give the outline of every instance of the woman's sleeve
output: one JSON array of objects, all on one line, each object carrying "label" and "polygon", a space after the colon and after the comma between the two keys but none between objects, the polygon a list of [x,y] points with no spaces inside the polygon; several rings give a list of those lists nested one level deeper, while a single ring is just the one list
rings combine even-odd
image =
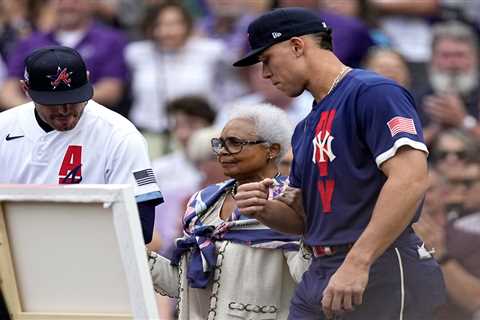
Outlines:
[{"label": "woman's sleeve", "polygon": [[296,251],[284,251],[284,255],[291,275],[295,282],[298,283],[301,281],[304,272],[309,268],[311,261],[310,255],[305,253],[304,253],[303,249],[300,249]]},{"label": "woman's sleeve", "polygon": [[166,295],[173,298],[178,298],[179,292],[179,270],[177,266],[172,266],[169,260],[159,255],[154,252],[150,252],[148,256],[148,261],[151,273],[154,289],[161,294]]}]

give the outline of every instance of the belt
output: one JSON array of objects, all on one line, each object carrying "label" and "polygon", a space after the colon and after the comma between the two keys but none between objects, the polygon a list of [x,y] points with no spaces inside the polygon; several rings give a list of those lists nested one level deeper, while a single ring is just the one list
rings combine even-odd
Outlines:
[{"label": "belt", "polygon": [[[311,250],[313,256],[315,257],[330,256],[341,253],[346,253],[353,247],[354,243],[348,243],[348,244],[325,246],[315,245],[317,246],[308,246]],[[405,243],[410,243],[412,240],[412,235],[415,235],[413,230],[411,226],[408,226],[400,235],[387,250],[397,246],[400,246]]]},{"label": "belt", "polygon": [[328,246],[311,246],[312,253],[314,257],[330,256],[334,255],[338,253],[346,253],[353,247],[353,243],[349,243],[351,244],[338,245]]}]

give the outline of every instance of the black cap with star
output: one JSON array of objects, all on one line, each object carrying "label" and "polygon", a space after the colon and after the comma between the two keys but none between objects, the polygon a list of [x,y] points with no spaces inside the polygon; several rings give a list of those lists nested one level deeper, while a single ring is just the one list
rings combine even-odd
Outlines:
[{"label": "black cap with star", "polygon": [[54,105],[83,102],[92,98],[93,94],[93,88],[88,79],[86,67],[81,55],[74,49],[62,46],[51,46],[34,50],[25,60],[25,72],[24,76],[28,91],[30,96],[34,102],[45,105]]}]

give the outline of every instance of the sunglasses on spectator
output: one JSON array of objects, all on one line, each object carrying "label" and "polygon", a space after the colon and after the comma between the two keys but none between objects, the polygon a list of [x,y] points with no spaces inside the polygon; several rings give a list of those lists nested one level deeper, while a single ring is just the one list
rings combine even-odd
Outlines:
[{"label": "sunglasses on spectator", "polygon": [[463,160],[467,158],[467,152],[464,150],[455,151],[439,150],[436,154],[438,159],[444,159],[450,155],[454,155],[459,159]]},{"label": "sunglasses on spectator", "polygon": [[224,139],[220,138],[215,138],[211,139],[211,145],[212,149],[216,154],[220,154],[224,148],[229,154],[236,154],[242,151],[244,146],[265,143],[265,140],[257,140],[253,141],[245,140],[233,137],[229,137]]}]

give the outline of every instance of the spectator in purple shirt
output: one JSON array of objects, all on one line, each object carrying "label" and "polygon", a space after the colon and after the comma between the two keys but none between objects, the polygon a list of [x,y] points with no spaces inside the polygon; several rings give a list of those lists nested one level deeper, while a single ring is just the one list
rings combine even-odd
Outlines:
[{"label": "spectator in purple shirt", "polygon": [[117,31],[98,24],[94,21],[92,12],[93,6],[93,0],[49,0],[54,7],[56,14],[56,27],[49,33],[38,32],[33,34],[25,40],[19,42],[7,60],[8,70],[8,76],[3,86],[0,90],[0,97],[6,108],[21,104],[27,101],[27,97],[22,93],[19,80],[23,79],[24,67],[24,58],[33,50],[37,48],[52,45],[62,45],[74,48],[82,55],[90,72],[90,81],[94,84],[95,94],[93,100],[108,106],[113,106],[117,104],[122,96],[126,78],[127,70],[123,55],[123,51],[126,44],[126,38]]}]

